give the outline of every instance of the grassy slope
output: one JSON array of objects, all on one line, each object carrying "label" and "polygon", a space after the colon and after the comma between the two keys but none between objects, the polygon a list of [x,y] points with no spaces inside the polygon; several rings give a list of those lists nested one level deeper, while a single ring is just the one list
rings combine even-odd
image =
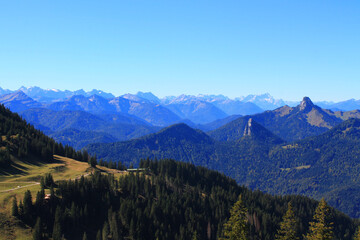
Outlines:
[{"label": "grassy slope", "polygon": [[[32,239],[31,229],[26,226],[22,226],[18,220],[11,216],[11,210],[13,197],[16,197],[18,201],[24,197],[24,193],[28,190],[30,190],[32,194],[33,200],[35,200],[36,194],[40,189],[40,178],[46,174],[44,173],[51,173],[55,181],[60,180],[76,179],[89,174],[94,171],[87,163],[59,156],[54,156],[55,162],[50,164],[39,162],[32,160],[27,162],[19,161],[15,159],[13,164],[14,168],[11,172],[0,171],[0,239]],[[116,177],[124,173],[116,170],[99,167],[100,170],[105,173],[112,173]]]}]

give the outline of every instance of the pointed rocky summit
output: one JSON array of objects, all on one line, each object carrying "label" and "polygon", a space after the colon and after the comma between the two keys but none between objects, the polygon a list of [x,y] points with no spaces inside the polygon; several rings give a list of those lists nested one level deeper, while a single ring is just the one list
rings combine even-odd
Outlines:
[{"label": "pointed rocky summit", "polygon": [[252,124],[252,119],[251,117],[248,121],[248,122],[245,127],[244,132],[244,136],[251,136]]},{"label": "pointed rocky summit", "polygon": [[300,109],[301,111],[306,109],[310,107],[313,107],[314,105],[310,98],[308,97],[304,97],[301,103],[300,104]]}]

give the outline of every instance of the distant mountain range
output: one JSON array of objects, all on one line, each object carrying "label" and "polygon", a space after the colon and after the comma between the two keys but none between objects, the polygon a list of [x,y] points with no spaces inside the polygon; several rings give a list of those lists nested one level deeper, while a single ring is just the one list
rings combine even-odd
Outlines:
[{"label": "distant mountain range", "polygon": [[[145,100],[157,104],[166,105],[173,101],[179,103],[179,100],[184,103],[184,97],[191,101],[197,100],[198,101],[207,102],[211,103],[228,115],[232,115],[237,114],[246,115],[258,113],[267,110],[272,110],[286,105],[293,107],[299,104],[299,102],[280,99],[276,99],[268,93],[257,95],[251,94],[247,96],[239,97],[232,99],[223,95],[208,95],[200,94],[197,96],[188,95],[172,96],[168,96],[160,99],[150,92],[139,92],[135,94],[125,94],[120,97],[128,98],[124,96],[137,97],[134,101]],[[111,99],[116,97],[111,93],[108,93],[101,90],[94,89],[90,91],[85,91],[82,89],[76,91],[52,89],[45,89],[36,86],[32,87],[22,87],[17,90],[2,89],[0,86],[0,96],[6,94],[13,93],[20,90],[37,102],[46,103],[47,104],[67,99],[75,95],[81,95],[87,97],[97,95],[107,99]],[[315,104],[323,108],[335,111],[348,111],[360,109],[360,100],[351,99],[341,102],[335,102],[327,101],[315,102]]]},{"label": "distant mountain range", "polygon": [[[107,142],[125,140],[145,135],[157,131],[161,127],[168,126],[176,123],[185,122],[191,126],[206,131],[212,130],[242,115],[228,115],[212,104],[204,101],[194,100],[187,103],[180,101],[165,105],[159,104],[155,97],[149,93],[139,94],[148,98],[142,98],[136,95],[127,94],[122,96],[108,99],[96,94],[91,96],[79,95],[74,95],[64,99],[58,99],[52,102],[37,102],[22,91],[18,91],[6,94],[0,96],[0,102],[13,111],[19,113],[28,121],[46,133],[64,144],[70,144],[78,149],[90,143],[101,142]],[[38,88],[29,88],[27,92],[43,92]],[[52,92],[55,90],[49,90],[46,92]],[[81,135],[83,138],[79,141]]]},{"label": "distant mountain range", "polygon": [[[229,123],[244,115],[245,123],[250,116],[255,120],[278,136],[287,141],[299,140],[309,136],[319,135],[342,121],[352,117],[359,118],[359,110],[353,110],[351,106],[360,107],[359,101],[354,100],[338,103],[324,102],[320,103],[334,109],[345,109],[353,111],[334,111],[322,109],[316,106],[310,101],[311,108],[301,110],[292,103],[273,98],[270,94],[252,95],[235,99],[231,99],[223,95],[201,95],[195,96],[189,95],[171,96],[160,99],[151,93],[138,92],[137,94],[127,94],[116,97],[110,93],[95,89],[88,92],[81,90],[76,91],[49,89],[45,90],[38,87],[22,87],[16,91],[5,90],[0,87],[0,102],[13,111],[22,114],[24,118],[47,133],[63,143],[67,143],[79,149],[90,143],[127,140],[145,135],[176,123],[185,123],[191,127],[207,132],[216,139],[226,139],[223,132],[232,132],[231,138],[236,138],[233,126],[239,123]],[[52,118],[59,122],[58,127],[53,128]],[[100,118],[102,123],[92,125],[87,125]],[[83,136],[82,141],[69,141],[75,139],[75,132],[77,137]],[[276,109],[263,112],[263,109]],[[287,103],[292,106],[283,105]]]}]

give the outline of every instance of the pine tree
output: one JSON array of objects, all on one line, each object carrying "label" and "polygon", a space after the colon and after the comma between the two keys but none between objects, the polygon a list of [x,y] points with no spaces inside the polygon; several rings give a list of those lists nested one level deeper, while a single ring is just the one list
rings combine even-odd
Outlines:
[{"label": "pine tree", "polygon": [[193,232],[192,240],[198,240],[198,235],[196,229],[194,233]]},{"label": "pine tree", "polygon": [[15,217],[19,216],[19,212],[18,208],[17,201],[16,197],[13,198],[12,212],[12,216],[16,216]]},{"label": "pine tree", "polygon": [[100,230],[99,229],[96,236],[96,240],[102,240],[102,235]]},{"label": "pine tree", "polygon": [[103,240],[107,240],[108,239],[109,231],[109,226],[106,220],[103,226],[102,233],[102,238]]},{"label": "pine tree", "polygon": [[247,215],[247,210],[243,204],[242,200],[241,195],[239,195],[238,200],[234,205],[230,211],[230,217],[228,221],[224,224],[223,237],[219,239],[226,240],[224,239],[237,240],[246,240],[248,235],[248,223],[246,213]]},{"label": "pine tree", "polygon": [[35,206],[36,205],[38,207],[41,205],[43,201],[45,196],[45,192],[43,188],[39,191],[38,192],[36,198]]},{"label": "pine tree", "polygon": [[298,224],[295,218],[295,216],[292,207],[291,202],[289,202],[287,211],[285,214],[283,218],[283,220],[280,224],[280,228],[278,232],[275,237],[276,240],[296,240],[300,238],[297,235],[297,226]]},{"label": "pine tree", "polygon": [[353,238],[355,240],[360,240],[360,226],[359,226],[356,231]]},{"label": "pine tree", "polygon": [[87,236],[86,232],[84,232],[82,240],[87,240],[88,239]]},{"label": "pine tree", "polygon": [[110,226],[111,231],[112,239],[119,239],[118,227],[116,219],[116,214],[113,214],[111,219]]},{"label": "pine tree", "polygon": [[92,167],[96,167],[97,162],[96,155],[95,153],[95,156],[93,156],[89,158],[88,159],[88,164]]},{"label": "pine tree", "polygon": [[40,181],[40,185],[41,189],[44,189],[45,187],[45,181],[44,177],[41,177]]},{"label": "pine tree", "polygon": [[24,209],[23,204],[21,199],[20,201],[19,206],[18,210],[19,209],[18,213],[19,217],[21,217],[22,218],[24,214]]},{"label": "pine tree", "polygon": [[34,227],[33,234],[33,239],[36,240],[41,240],[42,235],[41,228],[41,221],[40,217],[38,217],[36,223]]},{"label": "pine tree", "polygon": [[27,190],[24,195],[23,204],[23,208],[24,214],[23,218],[25,222],[30,223],[33,221],[33,211],[32,196],[30,190]]},{"label": "pine tree", "polygon": [[61,210],[60,206],[59,205],[56,209],[55,214],[55,218],[53,228],[52,238],[55,240],[61,240],[62,233],[61,222],[62,217]]},{"label": "pine tree", "polygon": [[330,209],[324,199],[321,199],[315,211],[314,217],[313,218],[313,222],[310,222],[309,232],[305,237],[305,239],[310,240],[330,240],[334,238],[333,228],[333,224],[330,220]]}]

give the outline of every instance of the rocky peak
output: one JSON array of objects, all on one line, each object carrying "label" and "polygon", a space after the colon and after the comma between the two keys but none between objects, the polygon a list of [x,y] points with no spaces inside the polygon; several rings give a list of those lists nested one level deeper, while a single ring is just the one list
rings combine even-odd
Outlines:
[{"label": "rocky peak", "polygon": [[244,136],[251,136],[252,124],[253,121],[251,117],[248,121],[248,122],[245,127],[244,132]]},{"label": "rocky peak", "polygon": [[299,106],[300,106],[300,109],[301,111],[306,109],[310,107],[313,107],[314,105],[310,98],[308,97],[304,97],[302,101]]}]

